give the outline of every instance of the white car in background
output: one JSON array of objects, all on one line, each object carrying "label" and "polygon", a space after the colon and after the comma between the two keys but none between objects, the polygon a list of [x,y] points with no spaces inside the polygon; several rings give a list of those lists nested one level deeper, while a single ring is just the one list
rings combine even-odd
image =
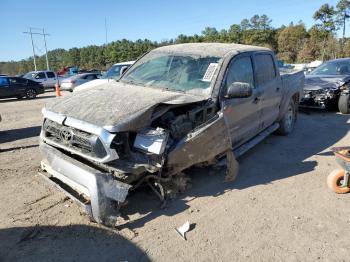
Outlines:
[{"label": "white car in background", "polygon": [[42,83],[45,89],[51,88],[55,88],[55,85],[57,81],[57,77],[55,73],[52,71],[32,71],[27,73],[22,77],[24,78],[36,81]]},{"label": "white car in background", "polygon": [[120,79],[121,73],[122,68],[128,68],[136,62],[134,61],[130,61],[126,62],[123,62],[114,64],[104,75],[102,75],[100,79],[97,79],[80,85],[73,90],[75,92],[84,90],[96,87],[97,86],[107,83],[110,81],[115,81]]},{"label": "white car in background", "polygon": [[100,78],[102,74],[98,73],[81,73],[83,74],[78,74],[61,80],[60,85],[61,90],[73,91],[77,86],[84,84],[88,82],[93,81]]}]

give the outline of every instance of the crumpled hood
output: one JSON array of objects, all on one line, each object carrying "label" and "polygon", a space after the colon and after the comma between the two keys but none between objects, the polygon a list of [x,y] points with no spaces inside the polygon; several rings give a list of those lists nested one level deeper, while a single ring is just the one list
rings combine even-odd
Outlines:
[{"label": "crumpled hood", "polygon": [[69,96],[56,99],[52,102],[46,105],[46,110],[89,123],[106,129],[111,132],[132,131],[148,125],[152,117],[154,109],[160,104],[169,105],[157,110],[163,110],[172,105],[178,105],[202,101],[208,98],[181,93],[165,91],[158,89],[138,86],[116,82],[111,82],[92,89],[81,92],[76,92]]},{"label": "crumpled hood", "polygon": [[306,75],[305,80],[304,90],[310,90],[310,91],[323,89],[328,88],[332,89],[336,89],[338,88],[350,80],[350,76],[330,76],[324,75],[326,76],[312,75]]}]

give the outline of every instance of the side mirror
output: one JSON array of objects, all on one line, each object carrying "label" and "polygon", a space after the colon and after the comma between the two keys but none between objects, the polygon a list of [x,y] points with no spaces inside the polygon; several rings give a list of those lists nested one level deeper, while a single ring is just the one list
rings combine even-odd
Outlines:
[{"label": "side mirror", "polygon": [[37,75],[36,74],[35,79],[39,79],[39,75]]},{"label": "side mirror", "polygon": [[253,90],[250,84],[241,82],[233,82],[228,88],[226,93],[225,98],[230,98],[228,99],[235,98],[246,98],[251,96],[253,91]]},{"label": "side mirror", "polygon": [[121,76],[125,73],[128,68],[127,66],[123,66],[120,70],[120,76]]}]

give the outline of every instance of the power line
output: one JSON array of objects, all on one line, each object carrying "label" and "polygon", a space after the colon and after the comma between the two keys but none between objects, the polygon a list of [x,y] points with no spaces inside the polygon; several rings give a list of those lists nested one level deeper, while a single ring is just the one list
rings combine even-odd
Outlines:
[{"label": "power line", "polygon": [[[30,28],[29,32],[22,32],[25,34],[30,34],[32,47],[33,55],[34,59],[34,63],[35,71],[37,71],[36,59],[35,50],[34,46],[33,35],[42,35],[44,40],[45,49],[45,53],[46,59],[47,70],[49,70],[49,65],[47,51],[46,36],[49,36],[49,34],[45,33],[44,28],[36,28],[30,27],[29,30]],[[36,32],[31,31],[34,30],[42,30],[42,33]]]}]

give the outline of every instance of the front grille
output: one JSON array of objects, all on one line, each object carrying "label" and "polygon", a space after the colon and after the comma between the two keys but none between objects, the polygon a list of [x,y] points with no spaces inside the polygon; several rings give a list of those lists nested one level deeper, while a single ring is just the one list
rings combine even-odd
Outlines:
[{"label": "front grille", "polygon": [[88,155],[92,157],[102,158],[107,155],[102,143],[98,136],[70,127],[62,125],[53,121],[46,119],[43,126],[44,134],[45,138],[60,145],[64,148],[71,148],[83,154]]}]

